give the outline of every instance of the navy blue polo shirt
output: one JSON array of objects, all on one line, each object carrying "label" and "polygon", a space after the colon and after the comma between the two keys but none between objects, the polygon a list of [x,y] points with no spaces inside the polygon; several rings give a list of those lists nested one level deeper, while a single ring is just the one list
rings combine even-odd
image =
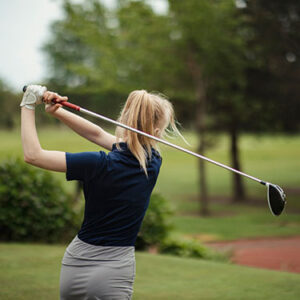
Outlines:
[{"label": "navy blue polo shirt", "polygon": [[116,144],[113,144],[112,151],[107,154],[103,151],[97,152],[66,153],[67,170],[66,175],[67,180],[78,180],[83,182],[83,187],[85,199],[85,206],[84,219],[80,230],[77,236],[84,242],[95,245],[110,246],[134,246],[143,218],[148,207],[151,193],[155,185],[159,172],[162,160],[158,152],[152,149],[152,155],[147,164],[148,178],[145,174],[138,161],[128,148],[126,143],[120,143],[121,150],[117,149]]}]

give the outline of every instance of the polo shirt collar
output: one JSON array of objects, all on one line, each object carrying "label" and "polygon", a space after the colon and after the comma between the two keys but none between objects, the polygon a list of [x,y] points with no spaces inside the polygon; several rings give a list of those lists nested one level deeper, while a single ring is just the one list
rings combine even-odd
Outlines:
[{"label": "polo shirt collar", "polygon": [[[130,152],[131,155],[131,151],[130,151],[126,142],[119,142],[119,145],[122,151],[129,152]],[[114,143],[112,146],[112,151],[119,151],[117,147],[117,143]],[[159,153],[153,148],[152,149],[152,154],[154,154],[159,157],[161,157]]]}]

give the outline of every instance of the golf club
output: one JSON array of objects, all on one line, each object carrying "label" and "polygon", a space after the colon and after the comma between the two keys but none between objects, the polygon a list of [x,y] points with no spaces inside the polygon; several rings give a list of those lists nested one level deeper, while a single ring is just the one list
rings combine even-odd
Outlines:
[{"label": "golf club", "polygon": [[[133,128],[121,123],[106,117],[83,108],[79,106],[66,101],[57,102],[55,99],[51,101],[54,103],[58,103],[64,106],[80,112],[84,114],[92,116],[101,119],[105,121],[129,130],[157,141],[161,143],[176,149],[204,160],[235,173],[253,180],[267,187],[267,196],[268,204],[272,214],[275,216],[279,216],[282,212],[285,206],[286,202],[286,196],[282,188],[277,185],[267,182],[252,176],[230,167],[199,154],[186,149],[180,146],[171,143],[167,141],[151,135],[137,129]],[[26,92],[27,86],[23,86],[23,92]]]}]

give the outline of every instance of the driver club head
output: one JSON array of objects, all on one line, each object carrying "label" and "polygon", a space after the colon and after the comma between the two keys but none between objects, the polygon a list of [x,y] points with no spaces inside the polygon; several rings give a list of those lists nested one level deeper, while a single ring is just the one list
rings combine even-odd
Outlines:
[{"label": "driver club head", "polygon": [[283,190],[280,186],[270,183],[266,183],[267,189],[267,194],[268,204],[271,211],[274,216],[279,216],[282,212],[285,206],[286,202],[286,196]]}]

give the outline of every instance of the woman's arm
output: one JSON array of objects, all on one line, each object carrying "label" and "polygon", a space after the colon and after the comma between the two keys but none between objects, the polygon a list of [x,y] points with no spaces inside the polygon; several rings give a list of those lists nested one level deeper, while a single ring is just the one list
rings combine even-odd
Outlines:
[{"label": "woman's arm", "polygon": [[112,150],[112,145],[116,142],[116,138],[112,135],[105,131],[100,127],[85,119],[81,117],[62,108],[58,108],[52,115],[54,116],[65,124],[81,136],[98,145],[108,150]]},{"label": "woman's arm", "polygon": [[24,106],[21,109],[21,134],[24,157],[25,162],[44,169],[62,172],[66,172],[66,163],[65,152],[55,151],[48,151],[41,148],[37,134],[36,130],[35,121],[35,113],[34,109],[30,109]]},{"label": "woman's arm", "polygon": [[[68,126],[78,134],[83,137],[96,144],[108,150],[112,150],[112,146],[116,141],[115,136],[110,134],[104,130],[100,127],[85,119],[60,107],[57,105],[46,105],[46,112],[47,112],[54,116]],[[52,99],[56,98],[57,94],[50,92],[46,92],[44,95],[44,101],[51,104]]]}]

